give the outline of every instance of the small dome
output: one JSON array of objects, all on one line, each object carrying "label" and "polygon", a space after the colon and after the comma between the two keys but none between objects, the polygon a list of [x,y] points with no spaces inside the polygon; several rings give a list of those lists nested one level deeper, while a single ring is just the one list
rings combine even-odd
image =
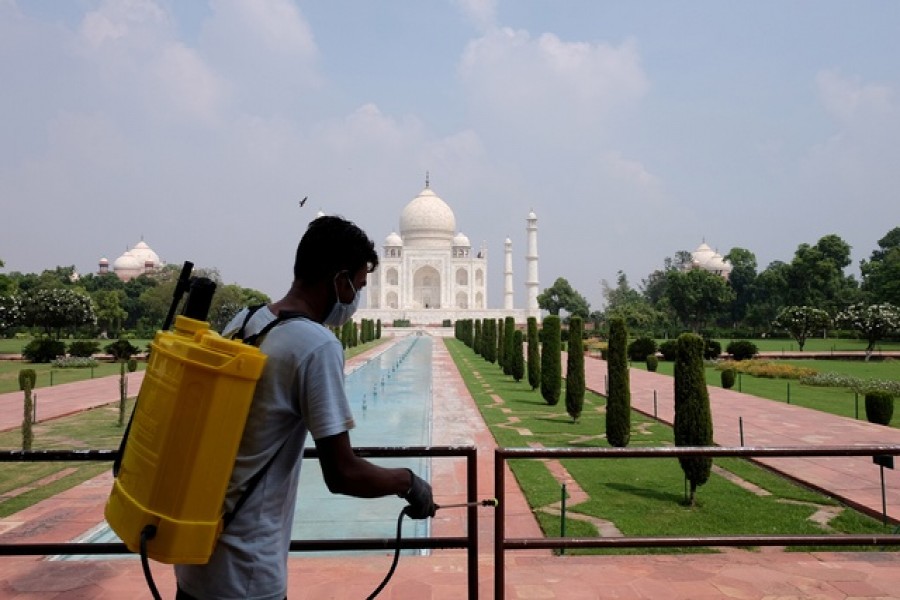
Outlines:
[{"label": "small dome", "polygon": [[141,270],[144,266],[142,262],[129,251],[116,258],[113,264],[113,269],[116,271],[122,271]]},{"label": "small dome", "polygon": [[437,247],[447,245],[451,243],[456,227],[455,216],[449,206],[427,186],[422,192],[407,205],[401,213],[400,222],[400,235],[408,245]]},{"label": "small dome", "polygon": [[142,239],[130,252],[139,262],[140,267],[142,268],[149,263],[156,267],[160,266],[160,258]]},{"label": "small dome", "polygon": [[397,233],[392,231],[385,239],[384,245],[391,247],[398,247],[403,245],[403,241],[401,237]]},{"label": "small dome", "polygon": [[538,218],[537,217],[533,210],[532,210],[528,213],[527,220],[535,220]]},{"label": "small dome", "polygon": [[106,257],[102,257],[99,262],[100,265],[107,265],[109,264],[109,260]]},{"label": "small dome", "polygon": [[454,237],[452,242],[453,246],[460,247],[471,247],[471,243],[469,239],[466,235],[459,231]]},{"label": "small dome", "polygon": [[504,245],[507,246],[511,246],[512,244],[511,238],[507,237],[504,242]]}]

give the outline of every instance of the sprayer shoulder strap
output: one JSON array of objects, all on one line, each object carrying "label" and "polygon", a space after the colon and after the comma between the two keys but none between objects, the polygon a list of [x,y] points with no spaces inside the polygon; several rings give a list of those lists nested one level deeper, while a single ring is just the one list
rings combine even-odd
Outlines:
[{"label": "sprayer shoulder strap", "polygon": [[257,471],[248,481],[246,486],[231,511],[226,512],[223,516],[223,531],[232,522],[240,508],[244,505],[263,477],[272,465],[286,444],[290,436],[288,436],[280,445],[273,455],[269,459],[264,466]]},{"label": "sprayer shoulder strap", "polygon": [[[245,328],[253,314],[264,305],[250,307],[241,327],[231,338],[240,339],[246,344],[259,346],[266,335],[276,326],[286,321],[298,318],[308,318],[305,313],[280,311],[276,318],[269,322],[258,332],[249,336],[245,336]],[[229,523],[234,519],[238,511],[248,499],[260,482],[286,444],[290,436],[287,436],[269,460],[249,479],[245,488],[232,509],[223,515],[223,529],[228,527]]]}]

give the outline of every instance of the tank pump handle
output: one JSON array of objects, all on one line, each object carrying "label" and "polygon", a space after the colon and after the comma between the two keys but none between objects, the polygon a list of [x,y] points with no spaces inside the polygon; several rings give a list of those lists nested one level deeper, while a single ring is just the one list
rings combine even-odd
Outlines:
[{"label": "tank pump handle", "polygon": [[191,281],[191,274],[194,264],[189,261],[185,261],[176,284],[173,294],[173,300],[163,325],[162,330],[168,330],[171,326],[174,319],[175,313],[184,293],[189,289]]},{"label": "tank pump handle", "polygon": [[192,277],[190,281],[190,288],[188,292],[182,312],[184,316],[200,321],[206,321],[211,305],[212,299],[216,289],[216,283],[210,279],[205,277]]}]

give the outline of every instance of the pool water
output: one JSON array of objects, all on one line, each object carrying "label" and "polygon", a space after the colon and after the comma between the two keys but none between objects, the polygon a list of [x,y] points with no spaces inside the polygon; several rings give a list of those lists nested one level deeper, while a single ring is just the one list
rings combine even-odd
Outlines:
[{"label": "pool water", "polygon": [[[346,389],[356,424],[350,434],[353,447],[394,447],[430,445],[432,404],[432,337],[413,334],[400,339],[346,376]],[[330,493],[324,483],[317,460],[308,460],[303,463],[292,531],[292,539],[394,538],[399,511],[407,504],[402,499],[395,497],[360,499]],[[377,464],[388,467],[406,467],[425,479],[430,481],[430,461],[424,458],[370,459]],[[81,542],[116,542],[120,539],[104,522],[82,537]],[[428,522],[404,519],[403,537],[422,537],[428,535]],[[89,559],[97,556],[71,556],[67,559]],[[311,448],[314,444],[310,437],[307,444]]]}]

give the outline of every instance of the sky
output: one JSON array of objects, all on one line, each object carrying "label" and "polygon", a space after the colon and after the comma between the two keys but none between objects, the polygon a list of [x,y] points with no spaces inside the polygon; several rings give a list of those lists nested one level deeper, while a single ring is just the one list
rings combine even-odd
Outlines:
[{"label": "sky", "polygon": [[676,253],[706,243],[723,254],[738,246],[755,253],[761,271],[774,260],[789,262],[798,246],[836,233],[852,247],[852,274],[900,218],[900,3],[893,0],[698,0],[672,1],[527,0],[255,1],[219,0],[0,0],[0,257],[8,274],[74,265],[80,273],[95,272],[101,256],[112,261],[143,238],[166,262],[218,269],[223,280],[279,297],[289,288],[295,244],[317,211],[349,217],[380,246],[426,183],[455,211],[457,229],[488,251],[488,307],[503,306],[503,241],[512,240],[515,305],[525,306],[526,215],[537,214],[540,290],[563,276],[599,310],[604,280],[613,285],[620,270],[634,287]]}]

